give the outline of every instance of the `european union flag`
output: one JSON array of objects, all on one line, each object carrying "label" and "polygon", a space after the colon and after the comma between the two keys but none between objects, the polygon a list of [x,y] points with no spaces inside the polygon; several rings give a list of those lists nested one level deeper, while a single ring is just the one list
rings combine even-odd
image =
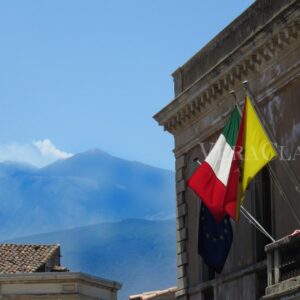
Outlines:
[{"label": "european union flag", "polygon": [[231,245],[233,237],[233,234],[231,225],[230,220],[228,215],[225,216],[221,222],[217,223],[212,215],[202,201],[200,212],[199,228],[198,245],[198,252],[202,257],[206,264],[216,272],[220,273],[222,270],[228,255]]}]

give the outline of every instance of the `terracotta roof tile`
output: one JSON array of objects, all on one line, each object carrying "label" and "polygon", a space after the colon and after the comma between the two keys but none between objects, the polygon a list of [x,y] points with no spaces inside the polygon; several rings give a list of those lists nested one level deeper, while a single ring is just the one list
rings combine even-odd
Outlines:
[{"label": "terracotta roof tile", "polygon": [[15,244],[0,244],[0,273],[30,273],[35,272],[53,256],[60,249],[60,245],[39,245],[21,244],[23,245]]}]

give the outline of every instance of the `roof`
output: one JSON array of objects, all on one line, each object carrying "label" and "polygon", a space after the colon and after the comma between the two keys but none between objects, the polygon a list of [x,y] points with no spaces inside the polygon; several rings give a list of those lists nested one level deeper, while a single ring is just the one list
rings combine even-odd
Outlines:
[{"label": "roof", "polygon": [[39,245],[21,244],[23,245],[15,244],[0,244],[0,273],[29,273],[36,272],[51,258],[60,251],[60,245]]},{"label": "roof", "polygon": [[153,291],[147,292],[141,294],[133,295],[129,297],[129,300],[139,300],[158,299],[175,299],[175,293],[177,290],[177,288],[176,287],[172,287],[164,290]]}]

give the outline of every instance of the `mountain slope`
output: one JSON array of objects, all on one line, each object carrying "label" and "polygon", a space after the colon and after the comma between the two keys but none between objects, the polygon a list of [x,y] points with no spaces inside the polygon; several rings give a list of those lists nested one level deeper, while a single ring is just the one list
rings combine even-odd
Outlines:
[{"label": "mountain slope", "polygon": [[119,281],[123,283],[123,287],[120,293],[120,299],[128,299],[128,295],[151,290],[168,288],[175,285],[176,263],[175,220],[169,221],[149,221],[148,220],[128,220],[116,223],[106,223],[68,230],[21,238],[13,241],[20,243],[60,243],[62,252],[62,264],[68,267],[73,271],[81,271],[90,273],[102,277]]},{"label": "mountain slope", "polygon": [[58,161],[44,168],[40,169],[18,164],[0,164],[0,214],[1,222],[0,235],[5,239],[44,232],[59,230],[93,224],[101,222],[114,221],[131,218],[156,219],[163,219],[174,218],[175,212],[174,173],[170,171],[159,169],[136,162],[132,162],[120,159],[98,150],[91,150],[73,156],[69,159]]}]

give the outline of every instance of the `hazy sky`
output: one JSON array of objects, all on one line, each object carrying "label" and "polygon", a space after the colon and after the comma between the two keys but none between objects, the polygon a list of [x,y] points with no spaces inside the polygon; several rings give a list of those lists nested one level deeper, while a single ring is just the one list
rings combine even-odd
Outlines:
[{"label": "hazy sky", "polygon": [[209,1],[199,0],[105,0],[23,0],[0,1],[0,130],[0,160],[22,160],[39,165],[47,163],[58,157],[63,158],[93,148],[99,148],[114,155],[131,160],[136,160],[164,168],[173,169],[173,139],[151,117],[173,99],[173,82],[170,74],[194,54],[254,1],[246,0]]}]

